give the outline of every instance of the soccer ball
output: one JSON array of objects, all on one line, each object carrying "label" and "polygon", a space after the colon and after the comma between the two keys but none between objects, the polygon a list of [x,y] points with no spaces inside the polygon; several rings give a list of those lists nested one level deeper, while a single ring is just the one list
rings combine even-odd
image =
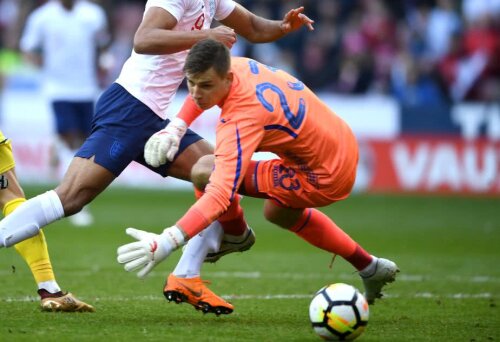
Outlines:
[{"label": "soccer ball", "polygon": [[321,288],[315,295],[310,304],[309,311],[310,318],[314,331],[322,338],[326,340],[336,340],[340,341],[347,340],[353,340],[363,333],[368,322],[369,314],[369,306],[365,298],[357,289],[350,285],[341,283],[336,283]]}]

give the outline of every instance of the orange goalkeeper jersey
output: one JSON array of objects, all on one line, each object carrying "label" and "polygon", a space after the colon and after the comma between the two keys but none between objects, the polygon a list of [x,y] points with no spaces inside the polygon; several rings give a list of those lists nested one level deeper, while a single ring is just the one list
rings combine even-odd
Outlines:
[{"label": "orange goalkeeper jersey", "polygon": [[216,130],[215,167],[203,196],[198,200],[177,224],[189,231],[200,231],[225,211],[236,194],[254,152],[259,151],[273,152],[282,159],[285,165],[307,173],[308,188],[322,191],[342,187],[343,183],[348,184],[348,191],[352,186],[358,155],[357,145],[351,130],[345,122],[335,114],[309,89],[302,83],[284,71],[272,68],[247,58],[233,57],[231,65],[234,77],[229,94],[221,107],[221,113]]}]

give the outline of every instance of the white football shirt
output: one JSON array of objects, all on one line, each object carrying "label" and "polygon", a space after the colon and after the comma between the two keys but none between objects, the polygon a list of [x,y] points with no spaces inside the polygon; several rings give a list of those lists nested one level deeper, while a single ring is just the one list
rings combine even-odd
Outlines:
[{"label": "white football shirt", "polygon": [[102,46],[107,43],[107,23],[104,10],[95,4],[84,0],[77,1],[71,11],[66,10],[59,1],[52,0],[33,11],[28,18],[20,43],[21,50],[25,52],[42,52],[43,64],[43,87],[46,94],[50,99],[63,100],[92,100],[97,94],[99,89],[97,80],[96,59],[97,46]]},{"label": "white football shirt", "polygon": [[[143,55],[133,52],[124,65],[116,82],[123,86],[128,92],[145,104],[164,120],[167,115],[166,109],[173,99],[178,88],[184,77],[182,70],[189,50],[163,55]],[[159,7],[167,11],[177,19],[177,23],[172,30],[177,31],[189,31],[198,29],[210,29],[213,19],[221,20],[227,17],[234,9],[236,5],[232,0],[147,0],[145,12],[152,7]]]}]

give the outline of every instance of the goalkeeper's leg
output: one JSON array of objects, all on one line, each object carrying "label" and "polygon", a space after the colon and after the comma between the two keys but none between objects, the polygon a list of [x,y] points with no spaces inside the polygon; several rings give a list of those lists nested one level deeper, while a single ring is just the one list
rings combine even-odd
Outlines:
[{"label": "goalkeeper's leg", "polygon": [[[177,265],[172,274],[168,277],[164,289],[164,294],[167,300],[178,303],[187,302],[194,306],[197,310],[201,310],[205,313],[228,314],[232,312],[235,307],[205,287],[205,283],[200,277],[202,262],[215,262],[224,255],[235,252],[242,252],[251,248],[255,241],[255,236],[252,230],[248,227],[237,197],[231,204],[227,211],[222,216],[199,234],[189,240]],[[213,168],[213,156],[209,155],[201,158],[192,169],[191,178],[195,187],[195,194],[197,198],[201,197],[205,186]]]},{"label": "goalkeeper's leg", "polygon": [[[15,246],[16,251],[21,255],[28,265],[38,285],[38,292],[41,298],[42,310],[59,311],[94,311],[93,307],[79,300],[69,293],[63,293],[56,281],[49,256],[47,246],[43,232],[40,230],[38,235],[17,244]],[[0,181],[0,206],[5,217],[13,212],[16,208],[26,201],[23,191],[18,182],[14,170],[14,160],[12,155],[10,143],[4,139],[0,139]],[[0,138],[4,137],[0,131]]]},{"label": "goalkeeper's leg", "polygon": [[233,305],[229,303],[214,293],[204,284],[208,283],[200,278],[200,270],[206,255],[211,251],[218,250],[223,234],[222,228],[218,222],[214,222],[200,233],[189,240],[177,265],[172,274],[170,274],[167,280],[163,292],[167,300],[176,303],[186,302],[192,305],[196,310],[200,310],[205,313],[226,314],[230,314],[234,309]]},{"label": "goalkeeper's leg", "polygon": [[[329,217],[320,211],[311,207],[321,207],[342,199],[348,195],[354,181],[354,174],[345,181],[337,181],[333,178],[330,184],[331,188],[323,189],[317,189],[313,186],[307,188],[309,176],[307,172],[296,171],[289,181],[292,185],[295,182],[302,185],[298,191],[278,186],[268,186],[273,183],[274,175],[273,170],[283,164],[278,160],[262,161],[247,172],[244,178],[245,194],[263,198],[267,194],[271,198],[265,199],[264,215],[267,220],[294,233],[313,246],[342,257],[358,270],[365,287],[365,297],[370,304],[382,296],[382,289],[388,283],[394,281],[399,270],[394,262],[371,255],[344,231]],[[262,190],[265,194],[260,194]]]},{"label": "goalkeeper's leg", "polygon": [[[218,219],[224,233],[222,240],[218,249],[210,251],[205,258],[205,262],[216,262],[224,255],[236,252],[244,252],[251,248],[255,242],[255,235],[253,231],[248,225],[244,217],[243,210],[240,205],[240,197],[236,195],[225,213],[221,215]],[[209,179],[214,163],[214,155],[206,155],[199,159],[192,169],[191,173],[191,177],[195,190],[195,195],[197,199],[201,197],[204,189]]]}]

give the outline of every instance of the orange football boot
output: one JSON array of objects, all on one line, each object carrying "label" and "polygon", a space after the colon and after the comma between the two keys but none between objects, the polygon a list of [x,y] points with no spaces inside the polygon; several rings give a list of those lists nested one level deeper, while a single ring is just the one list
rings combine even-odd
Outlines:
[{"label": "orange football boot", "polygon": [[204,313],[214,313],[218,316],[221,314],[229,314],[233,312],[234,306],[221,298],[215,294],[205,285],[209,281],[203,281],[200,277],[190,278],[180,278],[170,273],[164,288],[164,295],[169,302],[174,302],[178,304],[183,302],[187,302],[193,306],[196,310],[200,310]]}]

